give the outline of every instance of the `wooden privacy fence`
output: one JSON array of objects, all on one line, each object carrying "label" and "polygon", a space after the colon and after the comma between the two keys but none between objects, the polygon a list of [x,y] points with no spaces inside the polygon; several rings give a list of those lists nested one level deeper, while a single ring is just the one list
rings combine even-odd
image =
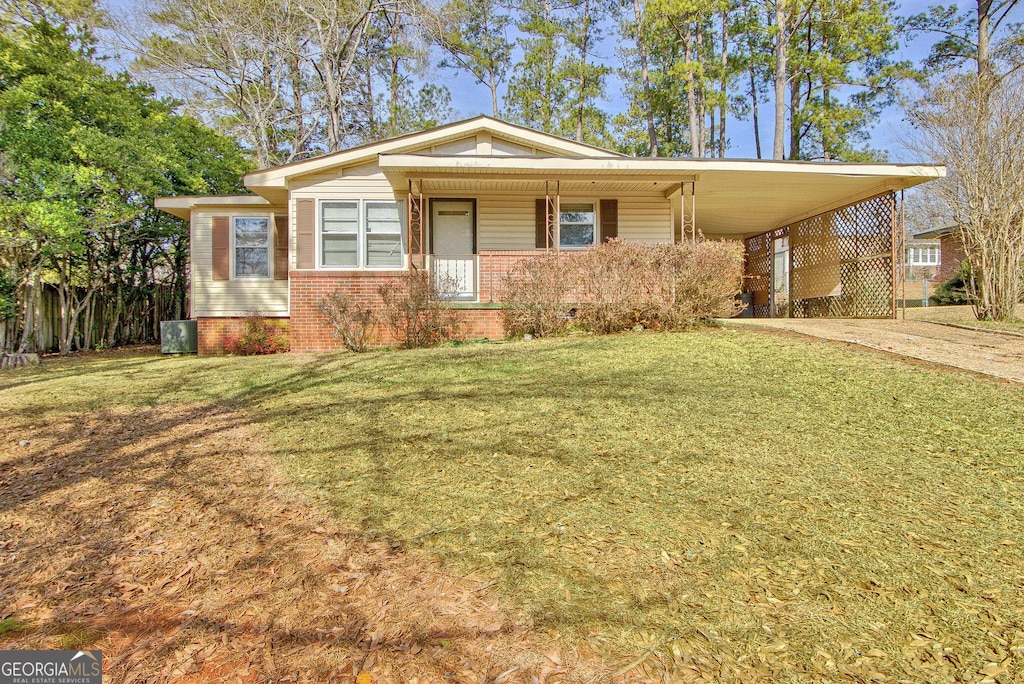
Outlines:
[{"label": "wooden privacy fence", "polygon": [[894,284],[896,280],[895,239],[897,222],[895,193],[888,192],[851,205],[819,214],[779,229],[745,239],[746,259],[744,290],[752,295],[753,317],[804,317],[883,318],[895,316]]},{"label": "wooden privacy fence", "polygon": [[[144,343],[159,340],[159,321],[189,317],[189,303],[186,297],[183,304],[170,286],[158,285],[117,305],[103,292],[95,294],[92,310],[79,317],[75,349],[95,348],[108,345]],[[54,285],[44,284],[39,300],[38,317],[38,338],[31,341],[28,352],[49,352],[57,350],[61,318],[58,293]],[[23,320],[20,313],[15,318],[0,322],[0,352],[10,352],[17,348],[21,341]],[[84,334],[88,326],[88,335]]]}]

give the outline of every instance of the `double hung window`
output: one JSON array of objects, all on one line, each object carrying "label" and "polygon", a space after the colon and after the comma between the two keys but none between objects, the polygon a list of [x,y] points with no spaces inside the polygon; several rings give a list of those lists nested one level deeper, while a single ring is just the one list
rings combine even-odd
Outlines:
[{"label": "double hung window", "polygon": [[270,249],[271,245],[270,228],[270,221],[268,217],[235,217],[233,226],[234,234],[234,274],[236,278],[270,278]]},{"label": "double hung window", "polygon": [[595,241],[596,229],[596,217],[594,204],[589,202],[565,202],[560,204],[559,239],[560,249],[581,249],[593,245]]},{"label": "double hung window", "polygon": [[405,221],[401,203],[393,201],[361,201],[357,200],[337,201],[332,200],[320,202],[320,265],[325,268],[362,269],[402,268],[404,264],[405,242]]}]

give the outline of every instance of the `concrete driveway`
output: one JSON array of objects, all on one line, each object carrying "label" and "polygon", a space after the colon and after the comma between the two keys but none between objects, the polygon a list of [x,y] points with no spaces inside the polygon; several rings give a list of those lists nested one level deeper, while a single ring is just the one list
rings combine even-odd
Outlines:
[{"label": "concrete driveway", "polygon": [[907,357],[980,373],[1002,379],[1024,384],[1024,337],[994,332],[983,332],[916,320],[806,319],[730,319],[727,324],[747,327],[784,330],[824,339],[841,341]]}]

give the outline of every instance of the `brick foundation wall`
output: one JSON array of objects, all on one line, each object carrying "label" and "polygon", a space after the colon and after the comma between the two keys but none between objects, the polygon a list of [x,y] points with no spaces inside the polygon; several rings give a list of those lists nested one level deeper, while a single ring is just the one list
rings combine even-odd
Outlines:
[{"label": "brick foundation wall", "polygon": [[[321,352],[342,349],[340,341],[333,337],[329,328],[323,325],[320,320],[319,303],[328,294],[337,290],[343,291],[357,307],[379,307],[380,299],[377,291],[379,287],[402,276],[403,271],[373,271],[351,272],[301,270],[289,272],[291,326],[290,335],[291,350],[298,352]],[[373,335],[383,345],[393,342],[385,329],[378,329]]]},{"label": "brick foundation wall", "polygon": [[504,289],[504,281],[505,277],[521,259],[542,255],[543,250],[522,250],[518,251],[506,250],[480,250],[478,258],[478,275],[479,301],[483,303],[493,303],[501,301],[501,295]]},{"label": "brick foundation wall", "polygon": [[502,309],[493,308],[488,309],[480,308],[474,309],[468,308],[460,311],[462,318],[462,323],[460,331],[463,338],[468,339],[503,339],[504,333]]},{"label": "brick foundation wall", "polygon": [[[229,317],[217,318],[197,317],[198,355],[221,355],[225,353],[225,344],[228,338],[237,337],[242,333],[244,317]],[[288,321],[288,318],[280,317],[268,317],[268,320]]]},{"label": "brick foundation wall", "polygon": [[[294,270],[289,273],[290,340],[291,352],[323,352],[341,349],[342,345],[320,321],[319,303],[326,295],[340,289],[358,306],[378,307],[381,303],[377,288],[404,275],[405,271],[344,271]],[[478,275],[479,301],[484,305],[500,302],[505,276],[519,260],[541,254],[535,250],[489,250],[480,252],[478,260]],[[504,336],[502,309],[466,305],[459,308],[462,321],[461,336],[467,339],[499,339]],[[199,354],[223,354],[225,339],[240,334],[243,318],[198,318]],[[379,344],[396,343],[385,326],[378,326],[371,337]]]},{"label": "brick foundation wall", "polygon": [[[289,275],[290,299],[290,334],[291,352],[322,352],[342,349],[342,344],[320,320],[319,303],[327,294],[337,290],[343,291],[357,306],[377,307],[381,304],[377,288],[405,275],[402,271],[341,272],[337,271],[291,271]],[[494,339],[503,337],[502,314],[501,309],[487,308],[459,308],[462,321],[461,335],[468,339],[488,338]],[[392,344],[396,342],[386,327],[378,325],[371,338],[378,344]]]}]

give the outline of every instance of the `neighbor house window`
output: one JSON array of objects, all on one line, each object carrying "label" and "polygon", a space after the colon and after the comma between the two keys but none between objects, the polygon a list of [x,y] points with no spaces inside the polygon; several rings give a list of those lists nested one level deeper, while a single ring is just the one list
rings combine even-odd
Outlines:
[{"label": "neighbor house window", "polygon": [[342,202],[324,202],[321,206],[321,243],[322,265],[326,267],[344,267],[355,268],[358,264],[359,203],[354,201]]},{"label": "neighbor house window", "polygon": [[235,217],[234,222],[234,269],[235,277],[261,277],[266,278],[270,277],[270,219],[266,217]]},{"label": "neighbor house window", "polygon": [[403,224],[401,206],[396,202],[365,202],[365,230],[366,234],[365,247],[365,265],[370,268],[384,267],[388,268],[401,267],[403,263]]},{"label": "neighbor house window", "polygon": [[593,245],[595,241],[595,212],[593,203],[579,203],[563,202],[560,206],[559,241],[561,249],[578,249]]},{"label": "neighbor house window", "polygon": [[325,201],[321,203],[320,232],[321,266],[328,268],[401,268],[404,264],[404,225],[402,204],[392,201]]}]

